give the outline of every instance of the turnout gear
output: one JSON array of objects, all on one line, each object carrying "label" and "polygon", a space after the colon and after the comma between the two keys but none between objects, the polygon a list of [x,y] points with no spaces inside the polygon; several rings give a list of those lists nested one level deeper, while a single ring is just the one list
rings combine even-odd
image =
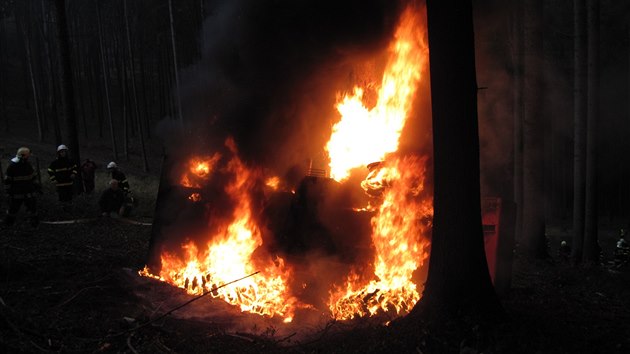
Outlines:
[{"label": "turnout gear", "polygon": [[127,179],[124,173],[120,170],[119,170],[117,165],[115,162],[111,162],[107,165],[107,169],[111,172],[111,178],[117,180],[119,188],[123,190],[124,194],[127,196],[130,192],[130,187]]},{"label": "turnout gear", "polygon": [[99,200],[99,205],[101,213],[105,216],[110,216],[113,212],[121,216],[125,216],[127,208],[126,207],[126,198],[124,192],[119,188],[117,180],[113,179],[109,182],[110,188],[106,189],[102,194]]},{"label": "turnout gear", "polygon": [[60,202],[69,202],[72,200],[73,192],[73,182],[78,173],[76,164],[67,157],[67,149],[64,145],[60,145],[57,150],[57,159],[55,160],[49,165],[48,172],[51,182],[55,184],[58,192]]},{"label": "turnout gear", "polygon": [[36,226],[38,222],[35,193],[40,191],[41,187],[37,181],[37,174],[28,161],[30,154],[30,150],[24,147],[19,149],[16,157],[12,159],[7,168],[3,182],[9,199],[9,208],[5,224],[12,225],[22,204],[24,203],[30,215],[31,225]]}]

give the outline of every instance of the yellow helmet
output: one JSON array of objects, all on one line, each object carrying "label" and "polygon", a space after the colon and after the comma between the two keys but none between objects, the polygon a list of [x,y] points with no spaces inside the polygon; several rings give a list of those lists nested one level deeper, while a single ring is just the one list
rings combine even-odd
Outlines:
[{"label": "yellow helmet", "polygon": [[25,159],[29,157],[30,155],[30,149],[26,147],[21,147],[17,150],[16,157],[17,157],[21,159]]}]

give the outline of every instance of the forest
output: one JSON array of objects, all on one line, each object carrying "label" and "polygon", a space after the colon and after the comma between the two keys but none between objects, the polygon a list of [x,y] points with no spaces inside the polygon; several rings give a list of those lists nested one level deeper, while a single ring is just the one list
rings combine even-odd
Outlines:
[{"label": "forest", "polygon": [[[0,0],[0,175],[5,186],[0,201],[0,350],[7,352],[310,352],[621,353],[630,351],[630,253],[626,239],[630,224],[630,55],[630,2],[611,0],[464,0],[274,1],[232,0]],[[12,167],[21,157],[20,147],[28,147],[34,190],[15,217],[11,205],[20,197],[12,188]],[[71,182],[71,202],[61,202],[60,182],[48,177],[62,145],[78,171]],[[103,211],[103,199],[115,179],[112,162],[125,172],[127,213]],[[94,191],[86,189],[85,159],[95,162]],[[28,209],[28,200],[37,201],[35,214]]]}]

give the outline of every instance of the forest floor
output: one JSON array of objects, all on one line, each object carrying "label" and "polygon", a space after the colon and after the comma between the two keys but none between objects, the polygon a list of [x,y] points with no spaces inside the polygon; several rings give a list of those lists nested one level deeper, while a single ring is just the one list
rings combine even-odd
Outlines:
[{"label": "forest floor", "polygon": [[[0,226],[0,352],[14,353],[51,352],[208,353],[257,353],[264,352],[323,353],[619,353],[630,353],[630,265],[615,270],[608,266],[618,233],[617,227],[605,227],[599,232],[604,259],[603,265],[590,267],[573,266],[557,258],[557,247],[562,239],[568,239],[568,231],[561,228],[548,228],[550,260],[529,261],[520,256],[517,248],[513,265],[511,291],[501,300],[508,319],[490,326],[471,323],[446,324],[440,332],[433,332],[420,321],[396,321],[387,326],[368,320],[344,322],[324,321],[308,328],[299,328],[299,323],[293,323],[291,327],[253,315],[244,315],[232,310],[241,325],[236,327],[229,318],[195,316],[216,300],[206,298],[164,316],[171,310],[193,298],[170,286],[136,274],[145,265],[151,233],[151,224],[158,178],[129,168],[128,176],[142,203],[130,219],[139,222],[134,224],[123,220],[97,217],[96,200],[107,179],[102,169],[98,174],[96,195],[76,197],[74,210],[68,213],[58,207],[53,189],[48,185],[38,203],[42,222],[37,228],[29,227],[22,210],[18,224],[11,227]],[[78,218],[86,222],[65,224],[59,222]],[[3,194],[0,212],[7,210]],[[223,311],[230,312],[226,305],[215,305]]]}]

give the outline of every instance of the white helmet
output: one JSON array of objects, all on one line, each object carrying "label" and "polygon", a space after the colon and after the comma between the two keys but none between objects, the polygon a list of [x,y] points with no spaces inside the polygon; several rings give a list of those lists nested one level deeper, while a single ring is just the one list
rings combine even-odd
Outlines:
[{"label": "white helmet", "polygon": [[59,152],[63,150],[68,150],[67,146],[62,144],[63,145],[59,145],[57,148],[57,152]]},{"label": "white helmet", "polygon": [[109,162],[107,166],[107,169],[110,169],[117,168],[117,164],[116,163],[112,161],[113,162]]},{"label": "white helmet", "polygon": [[26,147],[21,147],[17,150],[16,157],[19,158],[28,158],[30,155],[30,149]]}]

